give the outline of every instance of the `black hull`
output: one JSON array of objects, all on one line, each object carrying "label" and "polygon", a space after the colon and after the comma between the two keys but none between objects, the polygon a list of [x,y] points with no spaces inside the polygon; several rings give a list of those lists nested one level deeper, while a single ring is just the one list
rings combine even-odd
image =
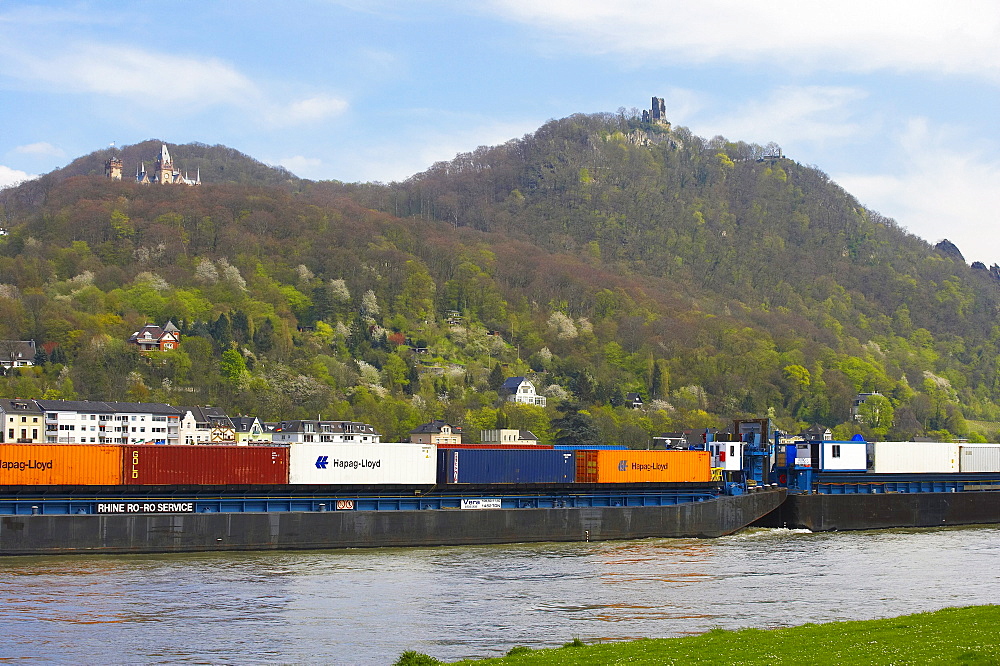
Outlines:
[{"label": "black hull", "polygon": [[755,526],[806,529],[816,532],[827,531],[925,527],[1000,523],[1000,492],[994,491],[976,492],[947,492],[856,494],[789,494],[785,502],[772,512],[754,523]]},{"label": "black hull", "polygon": [[138,553],[318,549],[520,543],[524,542],[617,540],[656,537],[717,537],[740,530],[778,507],[786,496],[783,488],[730,497],[659,507],[593,507],[589,508],[311,512],[88,515],[21,515],[0,517],[0,555],[93,553]]}]

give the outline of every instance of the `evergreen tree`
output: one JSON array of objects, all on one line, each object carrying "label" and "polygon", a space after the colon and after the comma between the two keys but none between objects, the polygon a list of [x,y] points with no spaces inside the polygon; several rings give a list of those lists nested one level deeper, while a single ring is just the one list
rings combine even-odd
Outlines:
[{"label": "evergreen tree", "polygon": [[504,374],[501,366],[499,362],[497,362],[489,374],[487,383],[490,389],[498,392],[505,380]]}]

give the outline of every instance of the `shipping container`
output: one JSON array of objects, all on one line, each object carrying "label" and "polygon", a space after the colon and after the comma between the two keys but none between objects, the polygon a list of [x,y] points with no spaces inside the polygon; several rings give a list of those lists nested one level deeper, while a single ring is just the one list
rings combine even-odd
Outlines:
[{"label": "shipping container", "polygon": [[0,448],[0,485],[62,485],[69,486],[92,485],[120,485],[122,481],[122,449],[118,446],[55,444],[2,444]]},{"label": "shipping container", "polygon": [[550,448],[557,450],[628,450],[628,446],[622,445],[605,444],[603,445],[555,445]]},{"label": "shipping container", "polygon": [[932,442],[875,442],[873,449],[874,460],[873,471],[879,473],[951,473],[959,471],[959,445],[954,443]]},{"label": "shipping container", "polygon": [[290,468],[289,479],[291,484],[336,485],[434,485],[436,476],[436,445],[408,443],[351,444],[347,443],[292,443],[290,447]]},{"label": "shipping container", "polygon": [[123,447],[122,468],[125,485],[283,485],[288,483],[288,463],[289,455],[287,446],[192,445],[136,445]]},{"label": "shipping container", "polygon": [[577,451],[577,482],[586,483],[641,483],[710,482],[712,475],[710,465],[710,453],[706,451],[632,451]]},{"label": "shipping container", "polygon": [[960,453],[959,467],[961,472],[980,473],[1000,473],[1000,444],[964,444],[959,447]]},{"label": "shipping container", "polygon": [[506,449],[529,450],[551,450],[555,447],[551,445],[519,444],[466,444],[444,444],[438,445],[442,448],[457,449]]},{"label": "shipping container", "polygon": [[449,449],[438,449],[438,467],[437,480],[439,484],[524,484],[547,483],[574,483],[576,469],[574,451],[506,449]]}]

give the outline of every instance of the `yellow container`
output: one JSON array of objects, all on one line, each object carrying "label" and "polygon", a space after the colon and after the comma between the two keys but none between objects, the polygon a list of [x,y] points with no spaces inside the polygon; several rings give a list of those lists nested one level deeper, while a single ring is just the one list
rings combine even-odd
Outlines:
[{"label": "yellow container", "polygon": [[122,485],[122,448],[118,446],[55,444],[1,444],[0,449],[0,486],[63,485],[67,486],[90,485]]},{"label": "yellow container", "polygon": [[663,451],[605,450],[591,451],[577,451],[577,482],[590,483],[649,483],[710,482],[712,478],[709,453],[705,451]]}]

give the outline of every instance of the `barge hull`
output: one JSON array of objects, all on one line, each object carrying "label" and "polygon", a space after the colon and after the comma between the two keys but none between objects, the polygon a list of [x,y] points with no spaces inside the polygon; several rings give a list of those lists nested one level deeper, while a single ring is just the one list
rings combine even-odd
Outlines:
[{"label": "barge hull", "polygon": [[830,494],[789,494],[785,502],[771,513],[754,523],[754,526],[805,529],[816,532],[825,531],[881,529],[893,528],[926,527],[1000,523],[1000,492],[993,491],[975,492],[867,493],[834,495]]},{"label": "barge hull", "polygon": [[143,553],[245,550],[279,550],[489,544],[555,541],[590,541],[660,537],[716,537],[735,532],[774,510],[786,497],[784,488],[698,502],[658,507],[607,507],[527,509],[365,511],[94,515],[27,515],[5,516],[0,519],[0,555],[93,553]]}]

